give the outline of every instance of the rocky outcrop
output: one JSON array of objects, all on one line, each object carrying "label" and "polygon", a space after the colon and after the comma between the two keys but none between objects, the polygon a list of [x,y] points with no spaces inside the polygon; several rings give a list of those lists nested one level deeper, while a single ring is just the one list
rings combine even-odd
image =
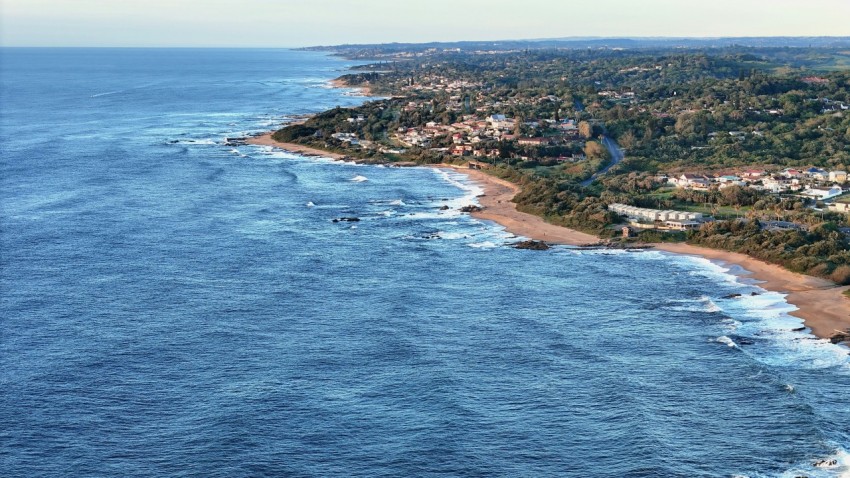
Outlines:
[{"label": "rocky outcrop", "polygon": [[229,138],[225,138],[225,143],[223,143],[227,146],[239,146],[246,145],[247,143],[247,137],[239,137],[231,138],[227,137]]},{"label": "rocky outcrop", "polygon": [[546,250],[550,249],[550,246],[544,242],[540,241],[528,240],[513,244],[513,247],[517,249],[538,250]]},{"label": "rocky outcrop", "polygon": [[831,335],[829,339],[832,344],[838,344],[844,342],[850,342],[850,329],[846,329],[843,331],[837,331]]},{"label": "rocky outcrop", "polygon": [[467,206],[463,206],[460,210],[461,212],[468,213],[481,212],[483,209],[481,207],[474,205],[469,205]]},{"label": "rocky outcrop", "polygon": [[340,217],[342,218],[337,218],[333,219],[334,224],[335,223],[342,222],[359,222],[360,220],[359,218],[355,217]]},{"label": "rocky outcrop", "polygon": [[627,250],[639,250],[652,249],[653,245],[611,241],[598,241],[600,242],[584,244],[577,246],[578,249],[585,250],[604,249]]},{"label": "rocky outcrop", "polygon": [[738,293],[734,293],[722,297],[722,299],[729,299],[738,298],[742,296],[742,294]]}]

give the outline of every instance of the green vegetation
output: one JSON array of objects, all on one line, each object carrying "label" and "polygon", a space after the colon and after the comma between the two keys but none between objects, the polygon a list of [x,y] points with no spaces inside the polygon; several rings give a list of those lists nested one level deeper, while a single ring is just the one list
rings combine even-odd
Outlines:
[{"label": "green vegetation", "polygon": [[[365,161],[438,163],[476,160],[486,165],[488,172],[519,184],[523,191],[515,198],[518,208],[557,224],[609,237],[617,235],[621,218],[606,208],[611,203],[703,213],[718,219],[690,232],[641,231],[637,239],[648,241],[680,240],[745,253],[798,271],[850,284],[850,248],[840,228],[848,225],[846,216],[811,208],[812,202],[788,190],[780,194],[767,192],[760,179],[719,189],[718,185],[696,189],[670,187],[659,174],[738,174],[749,168],[779,172],[784,168],[850,170],[850,47],[789,48],[767,47],[604,49],[544,49],[474,52],[429,50],[393,45],[351,47],[343,50],[354,56],[370,55],[382,60],[341,78],[349,86],[364,86],[385,97],[351,109],[335,108],[274,133],[276,139],[340,152]],[[627,153],[622,161],[603,144],[613,138]],[[786,221],[794,227],[771,225],[770,221]]]}]

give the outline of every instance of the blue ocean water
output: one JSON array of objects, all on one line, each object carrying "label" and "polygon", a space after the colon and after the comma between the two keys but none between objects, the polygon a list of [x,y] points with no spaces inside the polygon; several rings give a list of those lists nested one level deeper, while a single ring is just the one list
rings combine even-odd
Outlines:
[{"label": "blue ocean water", "polygon": [[[298,156],[261,147],[224,145],[225,138],[271,129],[292,116],[365,101],[349,92],[326,87],[351,64],[322,54],[281,50],[0,49],[0,428],[0,473],[4,476],[455,476],[732,477],[848,476],[850,467],[850,360],[846,349],[792,330],[801,324],[781,294],[766,292],[707,261],[655,252],[580,251],[563,246],[544,252],[514,250],[504,245],[515,239],[498,226],[459,214],[456,207],[474,202],[480,190],[459,173],[434,169],[361,166]],[[332,222],[342,216],[359,216],[360,223]],[[820,460],[837,460],[834,466],[814,467]]]}]

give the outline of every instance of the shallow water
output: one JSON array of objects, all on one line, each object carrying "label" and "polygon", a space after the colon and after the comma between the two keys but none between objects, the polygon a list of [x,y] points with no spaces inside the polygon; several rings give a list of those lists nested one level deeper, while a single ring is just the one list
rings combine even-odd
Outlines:
[{"label": "shallow water", "polygon": [[[707,261],[655,252],[581,251],[559,246],[545,252],[515,250],[504,244],[517,240],[497,226],[439,207],[470,204],[479,190],[456,171],[362,166],[300,157],[262,147],[223,145],[224,138],[272,128],[290,116],[363,101],[324,84],[342,72],[348,63],[318,54],[277,50],[3,50],[0,187],[1,296],[0,466],[6,476],[108,476],[121,475],[294,476],[840,476],[848,473],[850,365],[847,349],[790,330],[801,325],[781,294],[762,291]],[[811,466],[823,458],[839,460],[834,468]],[[360,222],[332,222],[355,215]]]}]

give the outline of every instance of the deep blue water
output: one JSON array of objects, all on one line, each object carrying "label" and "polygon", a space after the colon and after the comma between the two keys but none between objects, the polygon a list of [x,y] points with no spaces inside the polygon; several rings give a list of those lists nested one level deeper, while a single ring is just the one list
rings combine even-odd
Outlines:
[{"label": "deep blue water", "polygon": [[[850,473],[850,360],[845,349],[790,330],[800,325],[781,294],[767,293],[706,261],[654,252],[626,253],[579,251],[560,246],[544,253],[505,247],[513,238],[497,226],[437,208],[472,203],[478,190],[461,175],[447,171],[359,166],[296,156],[259,147],[223,145],[224,137],[270,129],[291,116],[364,101],[325,84],[350,64],[321,54],[275,50],[142,50],[4,49],[0,50],[0,326],[0,468],[2,476],[591,476],[595,477],[834,476]],[[813,462],[835,458],[840,466],[815,469]],[[332,223],[340,216],[359,216],[360,223]],[[743,299],[721,299],[732,292],[748,294]]]}]

